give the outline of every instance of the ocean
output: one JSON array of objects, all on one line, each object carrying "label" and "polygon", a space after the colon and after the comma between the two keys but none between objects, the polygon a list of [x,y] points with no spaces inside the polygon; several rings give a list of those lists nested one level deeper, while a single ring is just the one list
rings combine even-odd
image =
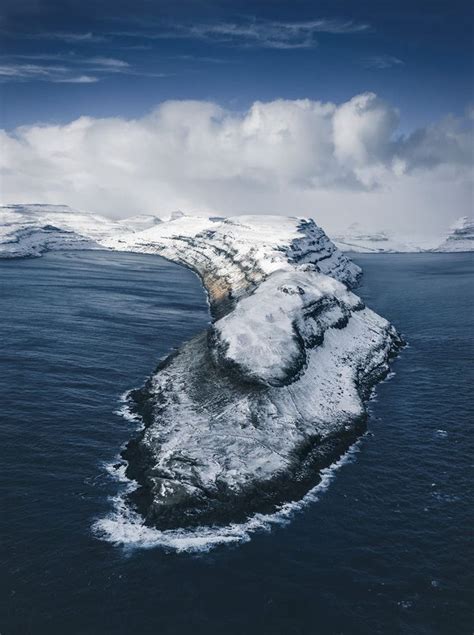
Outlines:
[{"label": "ocean", "polygon": [[474,258],[468,254],[357,255],[353,259],[365,269],[362,285],[356,292],[375,310],[394,323],[409,344],[394,362],[391,377],[379,385],[369,407],[368,433],[328,472],[312,494],[271,517],[255,517],[246,525],[204,535],[168,537],[140,530],[138,523],[120,524],[121,496],[127,485],[120,481],[119,452],[138,426],[128,415],[122,397],[129,389],[141,386],[161,358],[208,325],[209,317],[205,294],[197,278],[190,271],[152,255],[76,251],[48,254],[42,258],[0,261],[0,419],[1,635],[48,634],[243,635],[472,634],[474,622],[471,606],[474,591],[472,535],[473,517],[473,410]]}]

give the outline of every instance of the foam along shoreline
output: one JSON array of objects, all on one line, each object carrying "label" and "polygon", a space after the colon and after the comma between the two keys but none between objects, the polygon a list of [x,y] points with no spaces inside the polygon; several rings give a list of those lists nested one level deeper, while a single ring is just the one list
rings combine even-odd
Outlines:
[{"label": "foam along shoreline", "polygon": [[[119,458],[104,467],[110,477],[119,484],[120,490],[111,500],[113,510],[105,516],[96,520],[92,526],[93,533],[97,538],[127,550],[159,548],[179,553],[205,553],[220,547],[249,542],[254,534],[268,532],[277,527],[283,527],[289,524],[296,515],[312,504],[316,503],[329,487],[341,468],[353,462],[361,448],[361,444],[365,435],[363,434],[334,462],[328,467],[321,470],[319,483],[311,488],[301,499],[283,504],[269,514],[259,513],[248,516],[242,523],[230,523],[226,525],[211,525],[165,530],[161,530],[146,524],[144,518],[130,504],[129,497],[137,489],[137,483],[126,476],[127,462]],[[118,413],[128,421],[136,424],[141,428],[144,424],[135,412],[130,400],[123,395]]]},{"label": "foam along shoreline", "polygon": [[[321,470],[319,474],[319,482],[308,491],[301,499],[285,503],[277,507],[272,514],[257,513],[248,517],[242,523],[231,523],[227,525],[200,526],[181,529],[161,530],[146,524],[144,519],[129,503],[129,497],[139,486],[137,482],[127,477],[127,462],[121,454],[114,461],[104,466],[110,477],[119,484],[120,490],[111,500],[112,511],[93,523],[92,530],[95,536],[99,539],[126,550],[162,548],[167,551],[179,553],[206,553],[216,548],[249,542],[255,534],[270,532],[275,528],[288,526],[297,514],[301,513],[309,506],[317,503],[336,477],[340,469],[356,460],[357,454],[361,451],[363,442],[368,433],[364,432],[341,456],[328,467]],[[137,426],[137,431],[141,431],[147,427],[136,411],[132,390],[123,394],[120,399],[120,406],[116,413],[129,422]],[[377,399],[375,387],[371,393],[369,402],[373,404]],[[391,370],[380,383],[388,381],[396,374]]]}]

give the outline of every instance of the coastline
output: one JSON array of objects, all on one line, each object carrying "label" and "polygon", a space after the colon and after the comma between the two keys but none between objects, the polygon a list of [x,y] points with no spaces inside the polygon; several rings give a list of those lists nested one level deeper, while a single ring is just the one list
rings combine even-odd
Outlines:
[{"label": "coastline", "polygon": [[101,244],[118,251],[156,254],[188,268],[198,276],[206,292],[212,320],[209,330],[196,336],[161,362],[142,388],[132,392],[136,410],[146,425],[121,454],[128,462],[126,475],[140,484],[128,499],[149,525],[165,530],[242,521],[253,513],[272,513],[278,505],[301,499],[320,479],[319,473],[334,463],[366,430],[366,401],[373,386],[387,374],[390,360],[403,343],[391,324],[366,307],[349,289],[359,284],[361,269],[342,254],[312,220],[297,217],[245,216],[229,218],[180,217],[138,233],[105,237]]}]

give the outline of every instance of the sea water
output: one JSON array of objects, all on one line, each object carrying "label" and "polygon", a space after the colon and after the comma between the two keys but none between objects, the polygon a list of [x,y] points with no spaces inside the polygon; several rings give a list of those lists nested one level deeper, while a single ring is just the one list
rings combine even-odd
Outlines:
[{"label": "sea water", "polygon": [[473,592],[471,543],[473,438],[472,385],[472,340],[474,331],[473,258],[467,254],[360,255],[354,258],[366,272],[358,292],[368,305],[392,321],[409,343],[394,363],[392,379],[379,385],[370,406],[369,431],[333,468],[324,472],[321,484],[306,497],[270,516],[254,516],[244,525],[164,535],[144,527],[123,504],[123,492],[129,487],[117,456],[140,422],[129,418],[123,396],[130,388],[140,386],[162,357],[208,325],[209,315],[204,293],[193,273],[155,256],[98,252],[51,253],[40,259],[0,261],[0,332],[1,590],[0,634],[38,633],[251,634],[472,633],[470,602]]}]

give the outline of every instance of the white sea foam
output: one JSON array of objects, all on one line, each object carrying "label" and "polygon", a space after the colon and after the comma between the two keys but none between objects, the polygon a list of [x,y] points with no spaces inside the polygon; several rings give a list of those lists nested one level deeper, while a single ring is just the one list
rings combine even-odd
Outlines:
[{"label": "white sea foam", "polygon": [[104,463],[104,468],[109,475],[115,480],[121,483],[127,484],[131,482],[126,475],[126,471],[127,465],[125,461],[118,455],[115,460],[109,463]]},{"label": "white sea foam", "polygon": [[142,429],[144,427],[144,423],[142,417],[137,413],[132,411],[131,406],[131,395],[132,389],[124,392],[119,398],[119,407],[113,413],[120,416],[127,421],[137,426],[137,431]]},{"label": "white sea foam", "polygon": [[[334,479],[338,470],[344,465],[353,461],[360,448],[360,438],[342,457],[328,468],[321,470],[321,481],[300,500],[283,504],[274,513],[268,514],[257,513],[242,523],[234,523],[224,526],[204,526],[190,529],[160,530],[145,525],[142,517],[127,505],[126,496],[137,486],[127,478],[127,485],[124,490],[112,499],[114,509],[112,513],[94,523],[92,528],[95,535],[103,540],[126,549],[142,549],[161,548],[172,551],[193,553],[210,551],[218,546],[248,542],[253,534],[270,531],[273,527],[287,525],[298,512],[318,501]],[[122,482],[121,470],[117,468],[117,476]]]}]

